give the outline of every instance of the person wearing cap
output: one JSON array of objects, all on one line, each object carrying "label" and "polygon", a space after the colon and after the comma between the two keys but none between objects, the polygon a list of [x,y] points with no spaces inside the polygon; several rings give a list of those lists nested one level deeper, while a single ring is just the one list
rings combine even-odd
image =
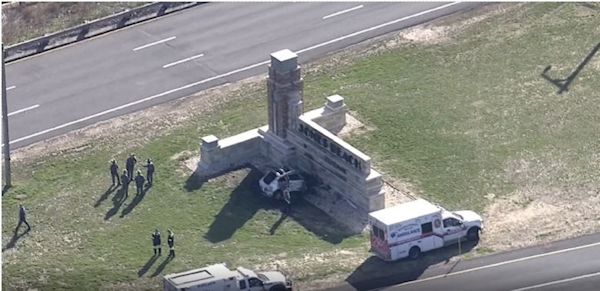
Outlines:
[{"label": "person wearing cap", "polygon": [[143,176],[142,175],[140,170],[138,170],[135,178],[136,188],[136,194],[139,195],[143,194],[143,188],[145,180]]},{"label": "person wearing cap", "polygon": [[135,154],[131,153],[129,157],[126,161],[126,168],[129,180],[133,180],[133,173],[135,166],[136,162],[137,164],[137,158],[136,160]]},{"label": "person wearing cap", "polygon": [[121,184],[118,172],[118,166],[115,160],[114,159],[111,161],[110,170],[112,181],[112,185],[115,185],[115,179],[117,183],[117,186],[121,185]]},{"label": "person wearing cap", "polygon": [[168,231],[168,234],[169,232],[168,239],[169,253],[169,257],[175,257],[174,242],[174,234],[170,228]]},{"label": "person wearing cap", "polygon": [[15,230],[15,234],[17,232],[20,227],[23,223],[28,227],[27,231],[28,233],[31,229],[31,228],[26,218],[26,211],[23,205],[21,204],[19,204],[19,219],[18,224]]},{"label": "person wearing cap", "polygon": [[126,170],[124,170],[122,175],[121,176],[122,190],[124,194],[125,198],[127,198],[128,194],[128,189],[130,181],[128,175],[126,174],[128,174]]},{"label": "person wearing cap", "polygon": [[160,233],[158,229],[157,228],[153,234],[152,233],[152,238],[154,254],[155,256],[158,252],[159,257],[161,254],[161,238]]},{"label": "person wearing cap", "polygon": [[149,157],[147,160],[147,164],[142,167],[148,168],[147,169],[147,175],[146,180],[148,181],[148,185],[151,186],[152,186],[153,180],[153,176],[155,168],[153,163],[151,159]]}]

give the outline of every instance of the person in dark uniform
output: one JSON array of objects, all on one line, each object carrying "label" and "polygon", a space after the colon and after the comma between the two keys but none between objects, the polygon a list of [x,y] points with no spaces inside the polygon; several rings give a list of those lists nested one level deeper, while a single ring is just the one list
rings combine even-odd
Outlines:
[{"label": "person in dark uniform", "polygon": [[161,238],[160,233],[158,229],[156,229],[154,233],[152,235],[153,247],[154,251],[154,255],[156,255],[158,251],[158,254],[160,257],[161,253]]},{"label": "person in dark uniform", "polygon": [[126,167],[127,173],[129,180],[133,180],[133,173],[135,166],[136,162],[137,164],[137,158],[136,160],[135,154],[132,153],[126,161]]},{"label": "person in dark uniform", "polygon": [[175,257],[174,242],[174,233],[169,228],[168,233],[169,231],[168,239],[169,253],[169,257]]},{"label": "person in dark uniform", "polygon": [[153,176],[155,168],[153,163],[151,159],[147,159],[147,164],[142,167],[148,168],[147,169],[147,176],[146,180],[147,180],[149,185],[152,186],[153,180]]},{"label": "person in dark uniform", "polygon": [[138,170],[135,178],[136,188],[136,194],[139,195],[143,194],[143,188],[145,180],[141,173],[142,172]]},{"label": "person in dark uniform", "polygon": [[117,186],[121,185],[121,184],[118,172],[118,166],[115,160],[114,159],[111,161],[110,170],[112,181],[112,185],[115,185],[115,179],[118,184],[117,185]]},{"label": "person in dark uniform", "polygon": [[128,189],[130,180],[127,174],[128,174],[126,170],[124,170],[122,175],[121,176],[122,190],[125,196],[126,199],[128,195]]},{"label": "person in dark uniform", "polygon": [[26,211],[23,205],[21,203],[19,206],[19,221],[17,226],[15,230],[16,233],[20,227],[23,223],[28,227],[27,231],[28,233],[31,229],[30,225],[29,224],[26,219]]}]

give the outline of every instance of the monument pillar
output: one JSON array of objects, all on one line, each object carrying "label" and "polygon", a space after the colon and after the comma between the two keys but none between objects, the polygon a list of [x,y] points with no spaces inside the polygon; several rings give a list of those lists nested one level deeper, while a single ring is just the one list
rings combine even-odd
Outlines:
[{"label": "monument pillar", "polygon": [[301,77],[301,69],[297,61],[297,55],[288,49],[285,49],[271,54],[271,64],[269,67],[269,76],[267,81],[268,93],[268,107],[269,131],[273,133],[280,138],[285,139],[287,134],[285,130],[289,129],[294,130],[297,126],[297,119],[303,112],[303,81]]}]

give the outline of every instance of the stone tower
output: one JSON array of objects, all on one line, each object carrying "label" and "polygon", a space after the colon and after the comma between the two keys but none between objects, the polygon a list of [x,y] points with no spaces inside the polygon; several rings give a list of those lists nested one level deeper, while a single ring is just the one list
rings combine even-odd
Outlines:
[{"label": "stone tower", "polygon": [[268,109],[269,131],[282,139],[286,138],[288,129],[293,130],[297,128],[297,119],[303,112],[303,81],[301,77],[301,70],[297,60],[297,55],[288,49],[284,49],[271,54],[271,64],[269,68],[269,76],[267,81],[268,93]]}]

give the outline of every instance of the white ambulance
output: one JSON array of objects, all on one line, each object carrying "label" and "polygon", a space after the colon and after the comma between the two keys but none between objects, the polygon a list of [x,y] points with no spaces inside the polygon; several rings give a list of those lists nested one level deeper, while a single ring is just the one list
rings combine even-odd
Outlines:
[{"label": "white ambulance", "polygon": [[163,279],[163,291],[230,291],[234,290],[245,291],[292,291],[292,282],[286,279],[282,273],[273,271],[269,272],[257,272],[241,267],[231,271],[224,263],[222,263],[180,273],[166,275]]},{"label": "white ambulance", "polygon": [[450,212],[423,199],[418,199],[413,201],[369,213],[369,222],[371,229],[371,251],[384,260],[392,261],[408,257],[412,259],[418,258],[424,252],[458,242],[464,238],[474,241],[478,240],[483,222],[482,217],[472,211],[460,211]]}]

